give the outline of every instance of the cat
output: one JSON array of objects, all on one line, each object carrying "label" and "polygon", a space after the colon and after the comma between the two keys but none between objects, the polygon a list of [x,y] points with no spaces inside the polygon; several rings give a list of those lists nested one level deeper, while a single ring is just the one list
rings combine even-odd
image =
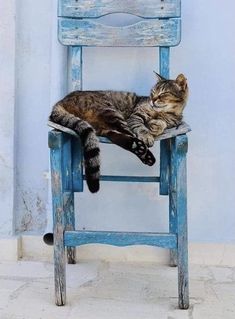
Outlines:
[{"label": "cat", "polygon": [[180,125],[182,121],[182,113],[187,101],[188,91],[187,80],[183,74],[178,75],[175,80],[168,80],[156,73],[157,81],[151,90],[149,97],[139,96],[132,92],[106,91],[74,91],[55,104],[50,115],[49,120],[74,130],[80,137],[84,150],[85,175],[89,190],[93,193],[99,191],[100,163],[100,155],[99,142],[97,136],[102,136],[106,137],[114,143],[127,150],[133,153],[145,164],[151,166],[155,163],[155,158],[149,149],[154,143],[155,138],[163,133],[166,128],[171,128]]}]

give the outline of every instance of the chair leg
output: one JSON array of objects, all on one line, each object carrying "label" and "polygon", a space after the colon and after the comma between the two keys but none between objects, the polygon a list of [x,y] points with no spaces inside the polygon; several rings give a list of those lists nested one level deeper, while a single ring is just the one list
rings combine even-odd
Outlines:
[{"label": "chair leg", "polygon": [[[171,153],[170,163],[169,165],[170,167],[169,172],[169,232],[172,233],[176,234],[178,233],[177,226],[177,213],[174,199],[175,199],[174,195],[176,192],[176,190],[173,183],[174,167],[173,159],[173,153]],[[175,267],[176,267],[178,263],[177,260],[177,249],[171,249],[170,252],[170,266]],[[170,142],[170,149],[172,149],[173,148],[174,138],[169,140]]]},{"label": "chair leg", "polygon": [[[65,173],[63,177],[64,187],[65,191],[63,197],[63,208],[65,216],[65,230],[70,231],[71,231],[75,230],[75,226],[74,203],[74,194],[72,190],[73,187],[72,182],[73,178],[72,173],[72,143],[71,145],[72,140],[71,136],[67,135],[65,137],[64,135],[63,152],[63,172]],[[67,247],[67,260],[68,264],[74,264],[76,263],[75,248],[76,247]]]},{"label": "chair leg", "polygon": [[169,176],[170,156],[170,139],[168,139],[160,141],[160,180],[159,191],[160,195],[168,195],[169,193]]},{"label": "chair leg", "polygon": [[[169,196],[169,232],[172,233],[177,234],[178,230],[177,229],[177,218],[176,211],[173,207],[172,203],[173,201],[172,196],[172,192],[170,189]],[[171,267],[175,267],[178,265],[177,256],[177,249],[170,249],[170,265]]]},{"label": "chair leg", "polygon": [[63,306],[66,302],[66,287],[65,264],[65,256],[64,237],[65,221],[65,217],[63,209],[63,181],[62,174],[63,166],[62,168],[63,138],[63,134],[57,131],[53,131],[49,133],[49,146],[51,149],[50,157],[51,161],[52,189],[53,213],[53,221],[54,243],[54,267],[55,289],[55,303],[59,306]]},{"label": "chair leg", "polygon": [[172,207],[176,214],[177,221],[178,241],[177,253],[178,265],[178,283],[179,305],[180,309],[189,309],[189,297],[188,274],[188,250],[187,227],[187,189],[186,166],[186,155],[188,146],[187,137],[186,135],[182,135],[176,137],[172,139],[172,160],[171,158],[172,166],[172,174],[171,178],[172,182]]},{"label": "chair leg", "polygon": [[[72,192],[68,192],[64,193],[64,212],[66,216],[66,229],[67,231],[71,231],[75,230],[75,224],[74,205],[74,193]],[[67,250],[67,260],[68,264],[76,264],[76,248],[74,247],[69,247],[68,245]]]}]

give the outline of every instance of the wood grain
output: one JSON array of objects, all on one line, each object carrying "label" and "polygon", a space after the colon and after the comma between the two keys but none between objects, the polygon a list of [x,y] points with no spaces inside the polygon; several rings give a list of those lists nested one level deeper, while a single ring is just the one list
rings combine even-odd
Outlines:
[{"label": "wood grain", "polygon": [[[75,223],[74,204],[74,192],[72,191],[68,192],[64,192],[63,197],[63,211],[65,215],[65,230],[68,231],[74,231],[75,229]],[[68,264],[75,264],[76,262],[76,249],[75,251],[74,247],[67,247],[67,260]],[[70,175],[71,180],[72,182],[72,178]]]},{"label": "wood grain", "polygon": [[188,270],[188,247],[187,224],[187,178],[186,159],[186,155],[188,147],[188,141],[186,135],[181,135],[183,136],[178,136],[172,139],[171,148],[171,173],[170,196],[171,208],[175,215],[175,219],[177,230],[177,236],[178,240],[177,249],[178,273],[178,284],[179,306],[180,309],[189,309],[189,293]]},{"label": "wood grain", "polygon": [[[179,127],[175,128],[168,129],[164,131],[164,133],[157,137],[155,140],[158,141],[166,139],[168,139],[175,136],[184,134],[190,132],[191,130],[190,126],[185,122],[182,122],[182,123]],[[63,126],[50,121],[48,121],[48,126],[55,129],[59,131],[61,131],[76,137],[79,138],[79,136],[72,130]],[[111,144],[111,141],[104,137],[99,137],[100,142],[102,143],[106,143]]]},{"label": "wood grain", "polygon": [[[171,249],[171,264],[178,264],[178,277],[179,307],[186,310],[189,306],[188,273],[187,230],[187,198],[186,173],[187,133],[191,130],[188,124],[182,123],[179,127],[167,130],[155,140],[160,142],[160,176],[119,176],[107,175],[101,176],[101,181],[132,182],[160,182],[160,194],[169,196],[169,233],[149,233],[74,231],[74,191],[83,191],[83,154],[79,136],[74,131],[52,122],[47,122],[54,130],[49,132],[49,145],[51,152],[52,193],[53,201],[54,231],[55,291],[57,305],[64,305],[66,297],[65,264],[65,246],[67,247],[68,259],[71,263],[75,261],[75,246],[92,243],[108,244],[117,246],[140,245],[150,245]],[[58,39],[64,45],[69,46],[68,70],[68,83],[69,91],[82,90],[82,46],[121,47],[159,47],[160,53],[160,72],[165,78],[169,78],[170,62],[170,47],[178,45],[181,39],[181,0],[175,0],[118,0],[58,0]],[[141,17],[143,20],[131,25],[120,27],[113,27],[100,23],[97,18],[114,13],[126,13]],[[99,137],[101,143],[111,143],[107,138]]]},{"label": "wood grain", "polygon": [[180,16],[181,6],[180,7],[181,1],[179,0],[145,0],[144,2],[141,0],[99,0],[59,0],[59,6],[58,15],[63,17],[92,18],[97,18],[108,14],[115,13],[127,13],[146,18],[157,18],[178,17]]},{"label": "wood grain", "polygon": [[[169,146],[169,142],[171,142],[167,139],[162,139],[160,143],[160,184],[159,191],[160,195],[168,195],[169,193],[169,163],[170,159]],[[164,78],[169,79],[170,73],[170,48],[166,47],[160,47],[159,50],[159,65],[160,73]]]},{"label": "wood grain", "polygon": [[134,46],[143,47],[172,46],[178,45],[180,41],[181,31],[181,22],[179,18],[165,19],[157,19],[143,20],[132,25],[121,27],[113,27],[101,24],[94,20],[59,18],[58,21],[58,35],[60,43],[64,45],[75,46],[123,47],[130,47]]},{"label": "wood grain", "polygon": [[69,48],[68,61],[68,88],[69,92],[77,90],[82,90],[82,47],[76,46],[70,46]]},{"label": "wood grain", "polygon": [[168,248],[175,248],[177,245],[177,239],[176,235],[172,234],[147,233],[135,232],[119,232],[97,231],[76,231],[74,232],[65,232],[64,237],[64,241],[65,245],[76,246],[93,243],[106,244],[123,247],[123,246],[136,245],[148,245],[161,247]]},{"label": "wood grain", "polygon": [[72,190],[78,192],[83,192],[83,186],[84,188],[83,181],[83,152],[81,143],[80,138],[72,136]]},{"label": "wood grain", "polygon": [[55,303],[60,306],[65,304],[66,300],[66,287],[65,264],[65,257],[64,236],[65,224],[66,224],[64,211],[63,194],[63,180],[62,175],[63,169],[62,165],[63,151],[63,146],[64,142],[63,133],[56,131],[50,131],[49,134],[49,144],[51,147],[50,152],[51,172],[52,196],[53,218],[54,249],[54,269],[55,291]]}]

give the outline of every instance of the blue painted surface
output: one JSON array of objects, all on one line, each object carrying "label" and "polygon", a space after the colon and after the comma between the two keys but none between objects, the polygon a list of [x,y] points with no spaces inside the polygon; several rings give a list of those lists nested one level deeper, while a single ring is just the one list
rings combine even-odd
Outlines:
[{"label": "blue painted surface", "polygon": [[65,259],[64,232],[66,225],[66,216],[64,206],[64,199],[63,195],[64,187],[64,180],[63,176],[65,172],[63,169],[63,160],[65,157],[64,150],[65,138],[65,134],[58,132],[54,131],[49,133],[49,139],[48,139],[50,150],[51,175],[52,181],[52,197],[53,219],[54,248],[54,269],[55,291],[55,301],[57,305],[64,305],[66,301],[66,294]]},{"label": "blue painted surface", "polygon": [[66,246],[77,246],[85,244],[97,243],[102,244],[106,244],[123,247],[123,246],[136,245],[147,245],[156,246],[164,248],[177,248],[177,239],[176,235],[172,234],[167,234],[132,232],[115,232],[93,231],[76,231],[74,232],[65,232],[64,237],[64,242]]},{"label": "blue painted surface", "polygon": [[68,64],[68,85],[69,91],[82,90],[82,48],[78,46],[71,46],[69,47]]},{"label": "blue painted surface", "polygon": [[[64,192],[63,197],[63,212],[65,215],[65,230],[68,231],[74,231],[75,229],[75,220],[74,201],[74,192],[72,191],[68,192]],[[68,245],[67,250],[67,258],[68,264],[75,264],[76,262],[76,249],[75,251],[74,247],[69,247]],[[72,182],[72,177],[71,180]]]},{"label": "blue painted surface", "polygon": [[188,242],[187,219],[187,177],[186,156],[188,149],[188,140],[186,135],[183,135],[172,138],[171,145],[171,169],[170,184],[171,182],[170,191],[170,200],[171,204],[170,208],[174,213],[176,217],[174,219],[177,224],[177,254],[178,276],[178,286],[179,304],[179,308],[184,309],[188,309],[189,305],[188,259]]},{"label": "blue painted surface", "polygon": [[170,75],[170,48],[166,47],[161,47],[159,50],[159,63],[160,75],[161,75],[167,79],[169,79]]},{"label": "blue painted surface", "polygon": [[81,143],[79,139],[73,138],[72,139],[72,181],[73,189],[77,191],[78,192],[82,192],[83,190],[83,156]]},{"label": "blue painted surface", "polygon": [[66,190],[71,190],[72,188],[72,158],[71,153],[72,155],[71,139],[69,136],[65,135],[64,134],[63,155],[62,169],[64,173],[63,176],[63,189]]},{"label": "blue painted surface", "polygon": [[100,47],[128,47],[135,46],[146,47],[169,46],[174,46],[179,45],[181,33],[181,22],[179,18],[165,19],[156,19],[142,20],[134,24],[122,27],[115,27],[107,26],[91,19],[78,19],[58,18],[58,34],[60,43],[64,45]]},{"label": "blue painted surface", "polygon": [[[73,169],[72,162],[72,138],[64,133],[63,138],[64,139],[62,147],[63,156],[62,167],[63,174],[62,175],[62,183],[64,192],[63,193],[63,212],[65,216],[65,230],[75,230],[75,223],[74,200],[74,192],[72,191],[73,183],[73,177],[72,173]],[[68,263],[73,264],[75,263],[75,250],[71,247],[67,247]]]},{"label": "blue painted surface", "polygon": [[[69,86],[70,90],[82,90],[82,46],[140,46],[157,46],[162,44],[171,46],[175,45],[179,42],[180,28],[180,19],[153,20],[149,21],[145,20],[131,26],[111,28],[104,25],[95,23],[90,20],[68,19],[59,19],[58,34],[61,43],[69,46],[69,58],[68,62],[69,78]],[[83,190],[83,180],[86,176],[82,176],[82,155],[80,142],[73,139],[72,154],[73,190],[78,192]],[[119,176],[107,175],[101,177],[101,181],[136,182],[159,182],[159,177],[153,177]],[[74,18],[79,14],[79,8],[84,13],[85,6],[80,3],[71,1],[60,1],[59,6],[59,16],[66,16],[65,12],[66,8],[75,13]],[[169,77],[169,47],[160,47],[160,71],[163,76]],[[166,163],[168,158],[163,149],[161,152],[161,164],[160,193],[163,188],[167,189],[168,185],[168,181],[165,177],[169,167]],[[97,9],[100,15],[105,15],[106,10],[111,13],[116,12],[114,5],[118,4],[112,1],[107,2],[95,0],[93,6]],[[170,2],[171,12],[175,12],[180,10],[180,2],[174,0]],[[134,9],[143,11],[139,3],[135,3],[135,9],[132,5],[128,10],[129,3],[125,2],[124,8],[127,8],[127,11],[136,12]],[[149,9],[148,5],[153,7],[159,11],[163,11],[163,4],[159,9],[154,1],[147,2],[144,10]],[[100,141],[106,143],[110,142],[108,139],[100,137]],[[136,40],[134,33],[137,28]],[[78,17],[86,17],[85,14]],[[161,145],[168,145],[166,142]]]},{"label": "blue painted surface", "polygon": [[[171,138],[169,145],[170,150],[169,175],[169,231],[172,233],[177,234],[178,230],[177,212],[175,200],[175,195],[177,190],[176,186],[175,173],[175,157],[174,153],[175,145],[175,139]],[[177,251],[176,249],[172,249],[170,252],[170,265],[173,266],[177,266],[178,262]]]},{"label": "blue painted surface", "polygon": [[[71,91],[78,90],[82,90],[82,47],[77,46],[69,47],[68,64],[68,90]],[[71,138],[72,166],[72,189],[78,192],[83,192],[83,153],[80,139],[76,138],[68,137]]]},{"label": "blue painted surface", "polygon": [[112,0],[91,0],[84,5],[83,0],[59,0],[58,13],[59,16],[68,17],[75,17],[80,18],[84,17],[89,18],[95,18],[112,13],[119,13],[121,12],[133,14],[141,17],[148,18],[154,18],[158,17],[162,18],[171,17],[180,17],[181,1],[179,0],[154,0],[145,0],[144,5],[142,0],[118,0],[120,1]]},{"label": "blue painted surface", "polygon": [[[159,191],[160,195],[168,195],[169,193],[169,157],[170,159],[169,152],[169,140],[165,140],[160,142],[160,187]],[[164,78],[169,79],[170,75],[170,48],[166,47],[162,47],[160,48],[159,49],[159,65],[160,73]]]},{"label": "blue painted surface", "polygon": [[107,181],[124,182],[135,182],[152,183],[158,183],[159,181],[159,177],[157,176],[154,177],[150,176],[122,176],[106,175],[102,175],[100,179],[102,181]]},{"label": "blue painted surface", "polygon": [[[165,193],[169,190],[169,181],[176,187],[170,187],[171,197],[171,209],[176,211],[177,221],[177,232],[164,234],[135,232],[135,233],[126,232],[82,231],[64,231],[65,227],[74,229],[73,197],[70,204],[70,198],[75,188],[71,189],[71,194],[62,194],[65,185],[74,186],[68,182],[68,178],[72,179],[72,173],[69,169],[75,170],[78,165],[79,175],[75,181],[83,183],[81,147],[75,138],[64,132],[57,133],[49,133],[49,143],[51,150],[52,180],[54,223],[54,235],[56,304],[61,305],[65,303],[65,283],[64,256],[64,248],[62,242],[69,247],[68,252],[74,252],[71,247],[92,243],[108,244],[118,246],[141,245],[148,245],[177,250],[178,264],[178,275],[179,307],[186,310],[189,306],[188,279],[187,231],[186,182],[186,166],[187,138],[185,134],[171,138],[173,147],[171,149],[169,139],[161,141],[160,177],[113,176],[115,175],[102,176],[101,180],[105,181],[136,182],[160,182],[161,187],[160,192]],[[64,45],[97,46],[164,46],[160,51],[160,73],[165,77],[169,78],[169,49],[165,46],[172,46],[178,44],[180,37],[179,19],[171,19],[144,21],[125,27],[108,27],[89,20],[69,19],[59,19],[59,39]],[[82,66],[81,49],[76,47],[70,50],[69,68],[71,68],[71,87],[81,89],[82,81],[81,73]],[[169,179],[169,164],[170,153],[172,154],[171,163],[171,178]],[[73,142],[72,148],[70,143],[66,143],[66,138]],[[70,205],[65,206],[65,196]],[[65,150],[70,151],[69,155],[64,154]],[[95,4],[103,2],[96,0]],[[75,261],[74,255],[70,261]],[[60,201],[57,206],[58,197]]]}]

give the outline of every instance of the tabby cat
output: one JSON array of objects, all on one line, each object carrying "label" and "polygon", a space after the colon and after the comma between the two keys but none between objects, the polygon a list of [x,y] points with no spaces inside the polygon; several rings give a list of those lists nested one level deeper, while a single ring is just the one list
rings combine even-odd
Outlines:
[{"label": "tabby cat", "polygon": [[54,106],[50,116],[50,120],[73,130],[80,136],[84,150],[85,172],[88,188],[93,193],[99,190],[100,165],[99,146],[97,135],[106,137],[119,146],[133,153],[145,164],[152,166],[155,162],[155,158],[148,148],[153,146],[155,138],[162,133],[167,128],[178,126],[182,120],[182,113],[186,103],[188,92],[186,77],[182,73],[174,80],[167,80],[155,72],[157,76],[158,80],[152,89],[149,97],[138,96],[134,93],[129,92],[107,91],[75,91],[69,94]]}]

